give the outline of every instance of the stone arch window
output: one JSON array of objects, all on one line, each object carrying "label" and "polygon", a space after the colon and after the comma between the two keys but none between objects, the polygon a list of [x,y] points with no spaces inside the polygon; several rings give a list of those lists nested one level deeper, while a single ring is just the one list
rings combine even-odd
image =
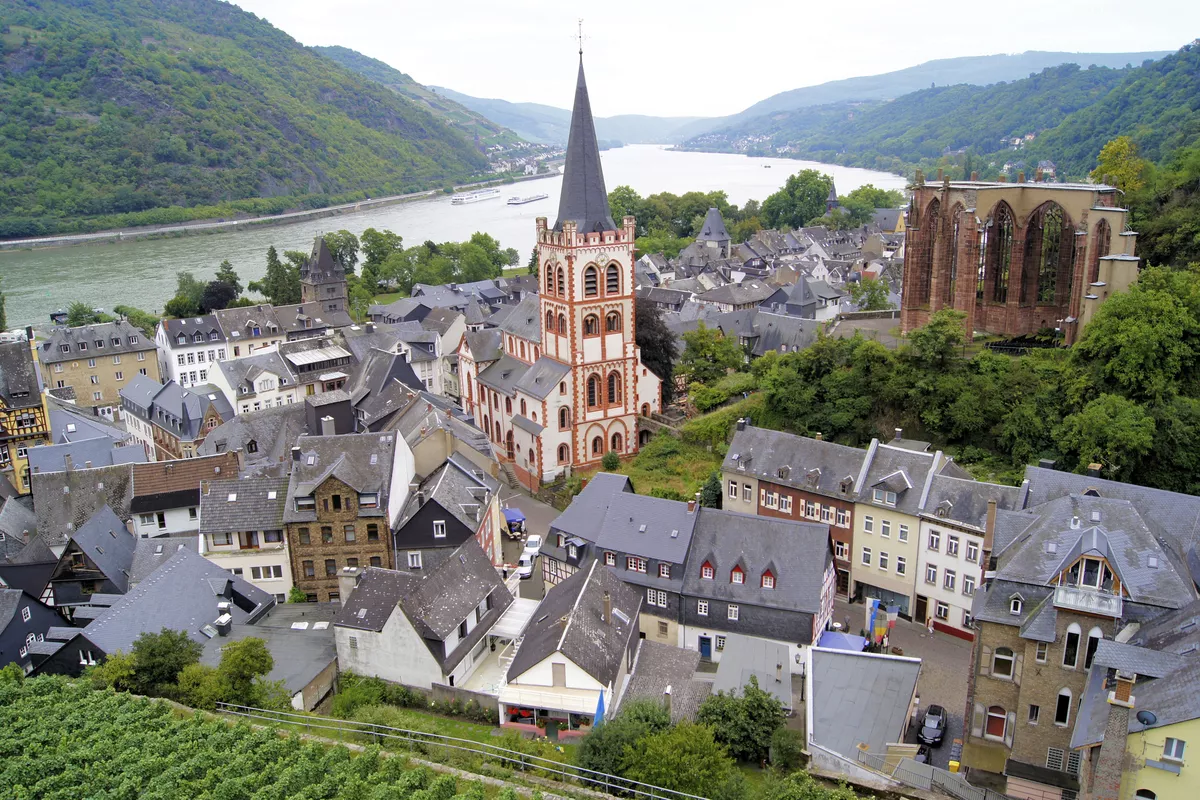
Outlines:
[{"label": "stone arch window", "polygon": [[561,297],[565,295],[566,286],[565,279],[565,271],[560,265],[556,271],[556,285],[557,283],[556,294]]},{"label": "stone arch window", "polygon": [[520,358],[522,359],[526,359],[526,347],[524,341],[518,342]]},{"label": "stone arch window", "polygon": [[494,424],[495,441],[499,442],[502,438],[500,424],[498,419]]},{"label": "stone arch window", "polygon": [[558,316],[558,331],[559,335],[567,335],[567,326],[566,319],[564,314],[560,313]]},{"label": "stone arch window", "polygon": [[643,403],[641,408],[641,412],[642,416],[649,417],[650,415],[650,405],[647,403]]},{"label": "stone arch window", "polygon": [[1011,679],[1013,675],[1013,670],[1015,661],[1013,652],[1010,648],[1004,647],[997,647],[993,654],[991,672],[993,676],[1001,678]]},{"label": "stone arch window", "polygon": [[527,416],[527,405],[525,399],[521,398],[520,401],[520,412],[522,416]]},{"label": "stone arch window", "polygon": [[560,444],[557,451],[558,463],[561,464],[565,464],[569,462],[569,449],[567,444]]},{"label": "stone arch window", "polygon": [[601,436],[597,435],[592,439],[591,451],[593,455],[602,455],[604,443]]},{"label": "stone arch window", "polygon": [[555,283],[554,281],[555,275],[554,271],[547,265],[545,276],[545,290],[548,295],[553,295],[555,292]]},{"label": "stone arch window", "polygon": [[592,375],[587,380],[587,401],[588,407],[593,408],[599,406],[600,392],[600,380],[598,376]]},{"label": "stone arch window", "polygon": [[912,305],[923,306],[929,304],[935,245],[937,240],[941,213],[939,200],[935,198],[928,206],[922,220],[918,251],[914,254],[916,265],[912,275]]},{"label": "stone arch window", "polygon": [[1108,255],[1110,250],[1111,229],[1106,219],[1101,219],[1096,227],[1092,261],[1089,266],[1087,281],[1091,284],[1099,282],[1100,260]]},{"label": "stone arch window", "polygon": [[1093,627],[1088,634],[1088,639],[1085,654],[1085,669],[1091,668],[1098,644],[1104,637],[1103,631],[1098,627]]},{"label": "stone arch window", "polygon": [[530,465],[534,465],[536,463],[534,450],[531,448],[529,448],[528,453],[528,461]]},{"label": "stone arch window", "polygon": [[619,267],[615,264],[610,264],[606,269],[605,275],[606,277],[606,286],[605,291],[606,295],[616,295],[620,294],[621,288],[620,274]]},{"label": "stone arch window", "polygon": [[1054,721],[1056,725],[1064,727],[1069,724],[1072,693],[1069,688],[1062,688],[1057,696]]},{"label": "stone arch window", "polygon": [[993,275],[992,302],[1007,303],[1012,255],[1014,222],[1012,211],[1006,203],[1000,202],[985,228],[983,243],[983,257],[984,269],[980,273],[980,289],[977,296],[982,292],[985,270]]},{"label": "stone arch window", "polygon": [[1064,639],[1063,658],[1062,663],[1064,668],[1073,669],[1077,666],[1079,645],[1082,632],[1081,627],[1076,623],[1071,623],[1068,627]]},{"label": "stone arch window", "polygon": [[567,407],[560,407],[558,416],[559,420],[559,429],[562,430],[569,428],[569,413]]},{"label": "stone arch window", "polygon": [[611,450],[619,453],[623,452],[623,435],[619,432],[614,432],[611,437]]},{"label": "stone arch window", "polygon": [[618,372],[612,370],[607,377],[607,398],[609,406],[621,403],[621,378]]},{"label": "stone arch window", "polygon": [[512,414],[512,402],[511,398],[505,397],[505,410],[507,414]]},{"label": "stone arch window", "polygon": [[950,222],[949,260],[948,265],[948,273],[946,285],[945,305],[952,305],[956,294],[958,274],[958,253],[960,245],[960,239],[962,215],[962,205],[956,204],[951,213]]},{"label": "stone arch window", "polygon": [[594,314],[590,314],[584,317],[584,336],[595,336],[600,334],[600,326],[599,317]]},{"label": "stone arch window", "polygon": [[548,334],[552,335],[556,332],[555,319],[553,312],[548,310],[546,313],[546,329]]},{"label": "stone arch window", "polygon": [[611,311],[606,316],[606,321],[605,328],[606,332],[617,332],[621,331],[621,316],[619,312],[615,311]]},{"label": "stone arch window", "polygon": [[[1047,202],[1032,214],[1026,241],[1026,275],[1031,276],[1023,294],[1023,301],[1027,304],[1054,304],[1060,283],[1070,282],[1074,256],[1074,228],[1064,209],[1056,203]],[[1036,272],[1032,272],[1031,267],[1036,268]]]},{"label": "stone arch window", "polygon": [[595,297],[599,295],[598,282],[599,280],[597,268],[593,265],[586,267],[584,274],[584,297]]},{"label": "stone arch window", "polygon": [[485,435],[490,435],[492,429],[491,424],[490,417],[486,414],[483,419],[483,430],[485,433]]}]

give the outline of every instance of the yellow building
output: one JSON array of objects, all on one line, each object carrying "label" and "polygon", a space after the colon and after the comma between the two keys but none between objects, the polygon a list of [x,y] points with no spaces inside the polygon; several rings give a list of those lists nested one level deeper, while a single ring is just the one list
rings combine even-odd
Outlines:
[{"label": "yellow building", "polygon": [[40,368],[46,387],[73,390],[76,405],[111,420],[121,404],[120,391],[134,376],[141,374],[156,381],[160,381],[160,368],[155,341],[125,320],[68,328],[56,328],[39,347]]},{"label": "yellow building", "polygon": [[0,472],[22,495],[30,492],[30,484],[27,452],[30,447],[49,442],[48,415],[39,389],[33,352],[28,341],[0,343]]}]

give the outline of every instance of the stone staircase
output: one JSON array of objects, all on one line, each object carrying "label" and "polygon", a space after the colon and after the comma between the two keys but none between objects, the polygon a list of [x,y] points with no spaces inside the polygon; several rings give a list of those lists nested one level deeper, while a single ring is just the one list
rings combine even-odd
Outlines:
[{"label": "stone staircase", "polygon": [[502,473],[504,482],[511,488],[516,489],[522,488],[522,484],[518,480],[514,470],[510,464],[504,461],[499,461],[499,466]]}]

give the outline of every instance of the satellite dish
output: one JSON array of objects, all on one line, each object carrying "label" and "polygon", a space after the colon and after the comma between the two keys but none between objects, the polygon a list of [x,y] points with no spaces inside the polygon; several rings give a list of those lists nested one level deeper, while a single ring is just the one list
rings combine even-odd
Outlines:
[{"label": "satellite dish", "polygon": [[1145,726],[1152,726],[1157,722],[1157,718],[1155,714],[1148,710],[1137,711],[1136,718],[1138,722]]}]

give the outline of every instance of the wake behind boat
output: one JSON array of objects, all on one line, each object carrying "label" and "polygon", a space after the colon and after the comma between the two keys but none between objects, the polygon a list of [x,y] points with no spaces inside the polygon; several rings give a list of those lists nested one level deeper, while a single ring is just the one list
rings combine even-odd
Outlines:
[{"label": "wake behind boat", "polygon": [[451,198],[451,204],[456,205],[464,205],[495,198],[500,196],[500,190],[496,188],[490,188],[488,189],[482,189],[455,194]]},{"label": "wake behind boat", "polygon": [[509,205],[520,205],[529,203],[548,198],[548,194],[543,193],[524,197],[514,196],[508,198],[507,203]]}]

